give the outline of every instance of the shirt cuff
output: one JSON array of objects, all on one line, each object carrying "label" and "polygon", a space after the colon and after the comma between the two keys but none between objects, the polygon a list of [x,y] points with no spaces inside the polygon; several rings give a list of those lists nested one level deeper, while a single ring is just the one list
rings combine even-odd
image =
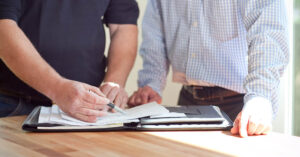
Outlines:
[{"label": "shirt cuff", "polygon": [[138,83],[138,87],[141,88],[145,86],[149,86],[150,87],[157,93],[162,97],[162,92],[163,88],[160,81],[158,80],[144,81],[140,81],[139,79]]},{"label": "shirt cuff", "polygon": [[245,95],[244,98],[244,108],[251,100],[258,99],[260,101],[268,102],[267,103],[272,106],[271,107],[273,109],[273,113],[272,118],[274,120],[276,115],[274,113],[273,105],[272,105],[272,101],[269,99],[263,96],[253,93],[249,93]]},{"label": "shirt cuff", "polygon": [[270,100],[267,98],[263,96],[253,93],[247,93],[244,97],[244,104],[245,104],[251,100],[257,98],[262,98],[268,101],[269,102],[271,103],[269,104],[272,104]]}]

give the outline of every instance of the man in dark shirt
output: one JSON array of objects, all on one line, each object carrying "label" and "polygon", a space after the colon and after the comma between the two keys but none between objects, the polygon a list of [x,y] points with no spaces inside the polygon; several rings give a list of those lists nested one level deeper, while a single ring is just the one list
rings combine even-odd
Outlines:
[{"label": "man in dark shirt", "polygon": [[[85,121],[92,122],[96,120],[96,117],[105,114],[108,108],[106,104],[110,101],[123,108],[127,102],[128,96],[124,89],[127,77],[133,65],[136,56],[137,42],[137,30],[136,23],[139,11],[135,0],[15,0],[0,0],[0,117],[14,115],[27,114],[37,105],[51,105],[53,101],[65,112],[76,118]],[[111,40],[107,62],[104,55],[105,45],[105,41],[104,23],[109,27]]]}]

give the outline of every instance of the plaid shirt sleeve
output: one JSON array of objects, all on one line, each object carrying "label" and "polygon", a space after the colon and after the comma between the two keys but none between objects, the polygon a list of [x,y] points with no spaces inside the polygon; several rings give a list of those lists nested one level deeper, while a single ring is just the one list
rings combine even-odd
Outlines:
[{"label": "plaid shirt sleeve", "polygon": [[143,60],[143,69],[139,71],[138,87],[142,87],[148,85],[154,90],[161,95],[161,93],[165,86],[166,82],[166,77],[168,73],[169,69],[169,61],[166,52],[163,28],[161,18],[158,7],[158,5],[155,0],[152,0],[148,2],[146,11],[144,16],[143,27],[143,41],[140,50],[140,54]]},{"label": "plaid shirt sleeve", "polygon": [[276,113],[278,109],[278,90],[280,82],[280,77],[282,74],[284,69],[288,63],[289,58],[287,24],[285,5],[283,0],[245,0],[240,2],[240,6],[241,8],[243,21],[247,30],[247,40],[249,48],[248,53],[248,74],[244,82],[244,86],[246,93],[244,100],[246,104],[251,99],[257,97],[263,97],[269,100],[273,106],[273,113]]}]

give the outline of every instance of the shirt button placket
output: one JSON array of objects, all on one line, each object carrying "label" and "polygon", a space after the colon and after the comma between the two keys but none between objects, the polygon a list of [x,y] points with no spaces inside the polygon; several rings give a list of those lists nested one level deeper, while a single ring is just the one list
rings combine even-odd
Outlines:
[{"label": "shirt button placket", "polygon": [[189,35],[189,45],[188,57],[186,66],[186,72],[187,82],[190,79],[194,78],[195,68],[196,65],[195,65],[197,54],[195,47],[196,42],[195,44],[197,33],[196,35],[197,31],[198,24],[197,17],[197,12],[194,5],[198,5],[197,4],[193,4],[197,2],[198,1],[192,1],[192,0],[187,3],[189,3],[190,19],[190,25],[189,30],[190,28]]},{"label": "shirt button placket", "polygon": [[194,21],[192,25],[194,26],[192,27],[196,27],[194,28],[198,27],[198,22],[196,21]]}]

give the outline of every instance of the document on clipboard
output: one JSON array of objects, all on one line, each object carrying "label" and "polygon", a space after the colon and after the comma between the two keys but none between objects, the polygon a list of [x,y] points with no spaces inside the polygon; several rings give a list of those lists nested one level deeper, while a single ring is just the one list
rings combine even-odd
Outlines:
[{"label": "document on clipboard", "polygon": [[55,105],[51,107],[36,107],[24,122],[22,128],[27,131],[40,132],[82,131],[107,131],[130,130],[135,131],[144,130],[226,130],[232,127],[232,123],[228,116],[217,107],[209,105],[207,106],[187,106],[165,107],[154,102],[124,110],[128,114],[124,115],[117,113],[112,113],[102,117],[99,117],[96,123],[89,123],[78,120],[68,115],[59,109],[59,107]]}]

